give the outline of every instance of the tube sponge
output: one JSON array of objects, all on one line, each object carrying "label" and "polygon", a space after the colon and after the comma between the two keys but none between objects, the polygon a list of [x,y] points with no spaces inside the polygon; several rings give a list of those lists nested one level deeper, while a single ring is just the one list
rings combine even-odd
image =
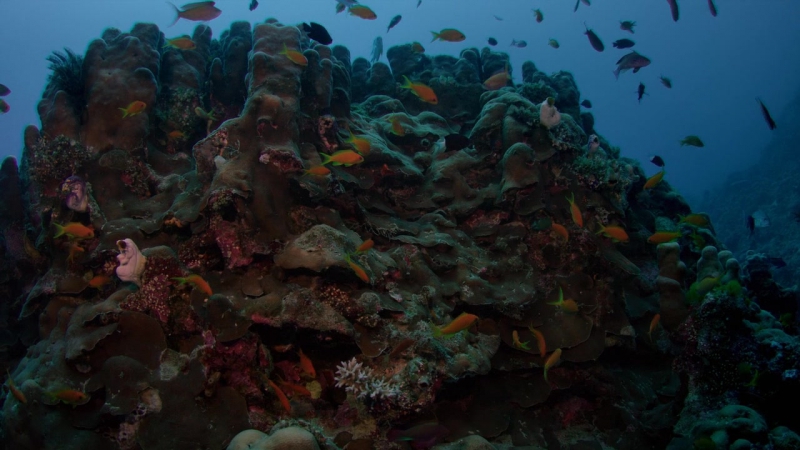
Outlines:
[{"label": "tube sponge", "polygon": [[145,268],[146,258],[139,250],[136,244],[130,239],[124,239],[116,242],[118,248],[120,252],[117,256],[119,264],[116,270],[117,276],[123,281],[132,282],[141,287],[141,277]]}]

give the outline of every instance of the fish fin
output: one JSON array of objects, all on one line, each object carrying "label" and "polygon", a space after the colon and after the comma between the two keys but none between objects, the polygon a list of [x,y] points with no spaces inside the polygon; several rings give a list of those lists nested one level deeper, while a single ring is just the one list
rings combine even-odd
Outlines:
[{"label": "fish fin", "polygon": [[123,119],[129,116],[128,111],[126,108],[118,108],[119,110],[123,111]]},{"label": "fish fin", "polygon": [[323,153],[320,153],[321,159],[322,160],[321,165],[324,165],[330,162],[331,158],[331,156],[327,154]]},{"label": "fish fin", "polygon": [[57,238],[65,234],[65,230],[64,227],[57,223],[53,222],[53,224],[56,228],[56,233],[53,237],[53,238]]},{"label": "fish fin", "polygon": [[169,27],[173,26],[177,23],[181,16],[181,12],[179,8],[172,3],[171,2],[167,2],[175,11],[176,15],[174,20],[173,21],[169,26]]},{"label": "fish fin", "polygon": [[613,72],[615,76],[615,77],[618,81],[618,79],[620,73],[620,69],[618,68],[613,71]]},{"label": "fish fin", "polygon": [[430,42],[433,42],[440,38],[440,34],[433,31],[431,31],[431,32],[433,36],[433,40]]}]

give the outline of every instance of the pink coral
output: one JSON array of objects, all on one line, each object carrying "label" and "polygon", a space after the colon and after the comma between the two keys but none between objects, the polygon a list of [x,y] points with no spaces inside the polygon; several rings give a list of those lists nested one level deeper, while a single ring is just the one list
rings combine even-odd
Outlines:
[{"label": "pink coral", "polygon": [[233,387],[250,402],[263,400],[263,392],[260,380],[267,374],[269,363],[269,356],[261,344],[257,335],[250,333],[230,344],[222,343],[216,340],[211,332],[207,331],[202,334],[207,346],[202,359],[207,369],[207,373],[221,372],[223,381]]}]

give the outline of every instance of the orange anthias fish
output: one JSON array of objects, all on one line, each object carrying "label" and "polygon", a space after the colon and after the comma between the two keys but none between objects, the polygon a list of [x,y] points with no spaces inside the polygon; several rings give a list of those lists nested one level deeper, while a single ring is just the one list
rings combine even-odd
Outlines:
[{"label": "orange anthias fish", "polygon": [[108,275],[102,274],[95,276],[88,281],[88,284],[90,287],[98,289],[111,282],[111,278]]},{"label": "orange anthias fish", "polygon": [[350,14],[366,20],[373,20],[377,18],[377,15],[369,7],[362,5],[352,5],[348,10]]},{"label": "orange anthias fish", "polygon": [[652,319],[649,327],[648,336],[651,342],[652,342],[652,332],[654,331],[658,324],[660,320],[660,314],[656,313]]},{"label": "orange anthias fish", "polygon": [[455,29],[444,29],[438,32],[431,31],[433,38],[431,42],[438,40],[449,42],[460,42],[465,40],[465,35],[461,32]]},{"label": "orange anthias fish", "polygon": [[215,1],[200,1],[183,5],[181,10],[173,4],[168,2],[175,10],[176,16],[170,27],[176,24],[180,18],[192,21],[209,21],[219,16],[222,11],[215,7]]},{"label": "orange anthias fish", "polygon": [[434,327],[434,336],[450,336],[468,328],[479,318],[475,315],[467,313],[462,313],[448,325],[442,328]]},{"label": "orange anthias fish", "polygon": [[273,382],[270,380],[266,380],[275,393],[279,400],[281,404],[287,412],[291,414],[291,405],[287,397],[283,391]]},{"label": "orange anthias fish", "polygon": [[398,136],[405,136],[406,131],[402,124],[397,116],[394,116],[388,120],[391,122],[391,132]]},{"label": "orange anthias fish", "polygon": [[363,253],[368,251],[373,248],[374,244],[374,242],[372,239],[368,239],[362,243],[356,250],[356,253]]},{"label": "orange anthias fish", "polygon": [[412,45],[412,50],[414,53],[418,53],[420,54],[425,52],[425,50],[423,46],[418,42],[414,42],[410,45]]},{"label": "orange anthias fish", "polygon": [[289,50],[284,42],[283,49],[279,54],[284,55],[290,60],[294,63],[301,66],[307,66],[308,62],[307,58],[300,52],[295,50]]},{"label": "orange anthias fish", "polygon": [[701,227],[705,227],[709,225],[708,217],[702,214],[690,214],[686,216],[679,216],[679,223],[687,223],[696,226]]},{"label": "orange anthias fish", "polygon": [[548,304],[558,307],[564,311],[572,313],[577,313],[579,310],[577,303],[574,300],[570,299],[565,300],[563,296],[563,290],[559,287],[559,299],[555,302],[549,302]]},{"label": "orange anthias fish", "polygon": [[566,197],[570,205],[571,212],[572,218],[574,223],[580,227],[583,227],[583,220],[581,212],[579,208],[576,204],[574,198],[574,193],[570,193],[570,197]]},{"label": "orange anthias fish", "polygon": [[409,89],[419,98],[423,101],[429,103],[434,104],[438,104],[438,99],[434,91],[429,87],[421,83],[412,82],[408,77],[404,75],[405,83],[400,87],[405,89]]},{"label": "orange anthias fish", "polygon": [[196,45],[192,39],[188,36],[183,36],[167,40],[164,48],[168,47],[172,47],[177,49],[186,50],[191,50],[196,48]]},{"label": "orange anthias fish", "polygon": [[298,355],[300,360],[300,367],[302,368],[303,372],[313,378],[316,378],[316,372],[312,362],[301,350],[298,351]]},{"label": "orange anthias fish", "polygon": [[646,241],[652,244],[659,244],[673,241],[682,237],[682,233],[680,232],[659,231],[650,236]]},{"label": "orange anthias fish", "polygon": [[51,399],[75,406],[76,405],[84,404],[89,398],[86,393],[77,390],[69,389],[64,389],[54,392],[48,392],[46,393]]},{"label": "orange anthias fish", "polygon": [[25,396],[22,391],[18,389],[14,383],[12,378],[7,370],[8,379],[7,377],[7,386],[13,397],[18,401],[23,404],[27,404],[27,400]]},{"label": "orange anthias fish", "polygon": [[615,241],[624,242],[629,242],[629,237],[624,229],[621,227],[613,225],[607,226],[603,226],[601,223],[601,229],[595,234],[602,234],[605,236],[610,238]]},{"label": "orange anthias fish", "polygon": [[548,370],[559,362],[562,351],[559,347],[548,358],[545,363],[544,370],[544,377],[545,381],[548,381],[547,374],[548,374]]},{"label": "orange anthias fish", "polygon": [[371,150],[371,145],[370,141],[365,138],[361,137],[356,137],[351,132],[349,138],[344,142],[351,145],[357,152],[363,156],[368,156]]},{"label": "orange anthias fish", "polygon": [[665,174],[665,170],[661,170],[661,171],[657,173],[649,178],[648,179],[643,188],[643,190],[651,189],[655,187],[657,184],[661,182]]},{"label": "orange anthias fish", "polygon": [[319,155],[321,156],[323,165],[330,163],[335,166],[343,165],[347,167],[363,162],[364,160],[363,156],[352,150],[341,150],[330,155],[322,153]]},{"label": "orange anthias fish", "polygon": [[551,225],[551,230],[560,236],[562,236],[567,242],[569,239],[569,234],[566,228],[562,225],[561,225],[554,222]]},{"label": "orange anthias fish", "polygon": [[525,350],[530,350],[530,349],[528,345],[528,341],[522,342],[520,341],[518,332],[517,330],[513,330],[512,335],[512,341],[514,348]]},{"label": "orange anthias fish", "polygon": [[529,326],[528,328],[537,340],[537,344],[539,352],[541,357],[544,358],[546,354],[546,342],[543,334],[532,326]]},{"label": "orange anthias fish", "polygon": [[290,390],[296,394],[311,397],[312,395],[310,391],[305,387],[300,385],[287,382],[283,381],[279,381],[281,386]]},{"label": "orange anthias fish", "polygon": [[173,277],[171,280],[178,281],[180,285],[187,283],[191,284],[201,290],[209,296],[213,295],[213,292],[209,284],[199,275],[195,274],[192,274],[186,277]]},{"label": "orange anthias fish", "polygon": [[311,168],[305,171],[306,174],[308,174],[316,176],[326,176],[331,173],[330,169],[321,165],[319,165]]},{"label": "orange anthias fish", "polygon": [[171,140],[185,139],[185,134],[178,130],[175,130],[171,132],[166,136]]},{"label": "orange anthias fish", "polygon": [[504,70],[495,74],[490,77],[483,83],[486,88],[491,91],[500,89],[506,86],[510,78],[508,70],[508,65]]},{"label": "orange anthias fish", "polygon": [[85,249],[73,241],[74,242],[70,242],[68,256],[67,255],[67,260],[68,262],[72,262],[74,260],[78,253],[82,253],[85,252]]},{"label": "orange anthias fish", "polygon": [[56,234],[52,237],[57,238],[65,235],[69,238],[74,239],[90,239],[94,237],[94,230],[91,228],[77,222],[71,222],[63,226],[55,222],[53,223],[56,228]]},{"label": "orange anthias fish", "polygon": [[123,113],[123,118],[136,115],[142,113],[146,108],[146,103],[142,101],[132,101],[126,108],[119,108]]},{"label": "orange anthias fish", "polygon": [[358,264],[352,261],[350,255],[346,255],[345,260],[354,272],[360,279],[366,283],[370,283],[370,278],[364,269]]}]

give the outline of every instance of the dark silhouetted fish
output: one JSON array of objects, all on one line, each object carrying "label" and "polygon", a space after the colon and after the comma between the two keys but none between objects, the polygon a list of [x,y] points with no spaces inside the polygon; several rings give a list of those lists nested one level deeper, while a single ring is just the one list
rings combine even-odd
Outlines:
[{"label": "dark silhouetted fish", "polygon": [[746,225],[748,229],[751,236],[754,232],[755,228],[755,219],[753,215],[749,215],[746,220]]},{"label": "dark silhouetted fish", "polygon": [[580,103],[581,105],[582,106],[588,109],[592,108],[592,104],[587,98]]},{"label": "dark silhouetted fish", "polygon": [[644,84],[640,82],[638,87],[637,90],[638,100],[640,104],[643,95],[645,95],[645,86]]},{"label": "dark silhouetted fish", "polygon": [[304,31],[308,36],[311,39],[324,45],[330,45],[333,41],[330,35],[326,29],[322,25],[312,22],[309,24],[303,23],[302,26]]},{"label": "dark silhouetted fish", "polygon": [[403,441],[411,443],[414,448],[429,448],[433,446],[439,441],[450,433],[448,429],[437,422],[433,421],[419,424],[406,430],[394,429],[389,430],[386,436],[389,441],[394,442]]},{"label": "dark silhouetted fish", "polygon": [[462,135],[458,134],[450,134],[445,137],[445,144],[447,151],[456,151],[465,148],[470,145],[470,139]]},{"label": "dark silhouetted fish", "polygon": [[663,159],[659,156],[658,155],[654,155],[649,158],[649,161],[655,165],[659,167],[664,167],[665,163]]},{"label": "dark silhouetted fish", "polygon": [[2,84],[0,84],[0,96],[7,96],[11,92],[9,88],[6,86]]},{"label": "dark silhouetted fish", "polygon": [[616,63],[618,67],[613,73],[617,79],[620,73],[633,68],[633,73],[637,73],[642,67],[648,66],[651,62],[651,60],[635,51],[632,51],[621,58]]},{"label": "dark silhouetted fish", "polygon": [[613,42],[613,47],[620,49],[630,48],[634,46],[635,42],[629,39],[620,39],[618,40]]},{"label": "dark silhouetted fish", "polygon": [[527,42],[525,40],[521,40],[517,41],[518,40],[512,40],[511,46],[514,46],[518,48],[524,48],[527,46]]},{"label": "dark silhouetted fish", "polygon": [[591,45],[596,51],[600,52],[604,51],[604,45],[596,33],[589,29],[585,22],[586,31],[585,33],[588,37]]},{"label": "dark silhouetted fish", "polygon": [[588,6],[590,6],[590,0],[577,0],[575,5],[574,8],[573,12],[576,12],[581,2]]},{"label": "dark silhouetted fish", "polygon": [[677,0],[667,0],[668,5],[669,4],[673,21],[677,22],[679,19],[679,10],[677,2]]},{"label": "dark silhouetted fish", "polygon": [[371,63],[375,64],[374,63],[380,60],[383,50],[383,39],[379,36],[375,38],[373,44],[371,58]]},{"label": "dark silhouetted fish", "polygon": [[708,5],[712,16],[716,17],[717,15],[717,9],[715,5],[713,0],[708,0]]},{"label": "dark silhouetted fish", "polygon": [[257,0],[251,0],[251,2],[249,6],[249,10],[252,11],[253,11],[257,8],[259,4]]},{"label": "dark silhouetted fish", "polygon": [[0,100],[0,114],[4,114],[10,111],[10,106],[5,100],[1,99]]},{"label": "dark silhouetted fish", "polygon": [[663,86],[664,85],[666,88],[671,89],[672,87],[672,83],[670,78],[662,76],[660,76],[660,80]]},{"label": "dark silhouetted fish", "polygon": [[498,42],[495,38],[491,37],[489,38],[488,39],[488,44],[492,46],[496,46],[498,43]]},{"label": "dark silhouetted fish", "polygon": [[764,103],[758,98],[757,99],[758,103],[759,102],[763,116],[767,123],[770,129],[770,130],[774,130],[776,127],[776,125]]},{"label": "dark silhouetted fish", "polygon": [[391,20],[389,24],[387,29],[387,33],[394,27],[398,24],[399,24],[402,19],[402,15],[395,15]]},{"label": "dark silhouetted fish", "polygon": [[634,27],[636,26],[636,22],[634,21],[627,20],[625,21],[620,21],[620,29],[624,31],[627,31],[633,34],[634,32]]}]

